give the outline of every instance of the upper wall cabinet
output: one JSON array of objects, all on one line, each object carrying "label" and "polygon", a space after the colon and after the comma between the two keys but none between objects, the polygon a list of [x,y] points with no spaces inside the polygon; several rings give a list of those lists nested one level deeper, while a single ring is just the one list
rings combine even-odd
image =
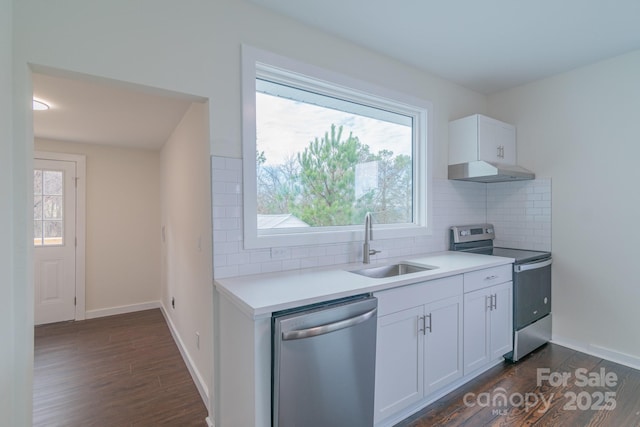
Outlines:
[{"label": "upper wall cabinet", "polygon": [[514,126],[480,114],[477,114],[449,122],[449,164],[451,165],[481,160],[493,163],[512,165],[516,165],[516,130]]}]

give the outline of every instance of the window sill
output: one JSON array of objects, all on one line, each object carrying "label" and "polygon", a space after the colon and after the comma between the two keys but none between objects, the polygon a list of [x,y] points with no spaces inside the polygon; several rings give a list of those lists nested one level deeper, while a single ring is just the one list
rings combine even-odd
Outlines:
[{"label": "window sill", "polygon": [[[266,235],[250,236],[245,235],[244,244],[244,249],[254,249],[280,247],[301,246],[324,245],[360,242],[364,240],[364,226],[356,228],[342,231],[321,231],[298,233],[290,233],[286,234],[282,233]],[[431,235],[432,233],[427,227],[414,225],[393,227],[385,226],[376,227],[374,224],[374,239],[379,240],[398,238],[402,238]]]}]

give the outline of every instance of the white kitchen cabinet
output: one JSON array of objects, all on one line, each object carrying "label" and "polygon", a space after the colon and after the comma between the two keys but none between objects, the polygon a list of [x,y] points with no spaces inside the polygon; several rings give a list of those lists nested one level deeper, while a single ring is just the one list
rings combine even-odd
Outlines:
[{"label": "white kitchen cabinet", "polygon": [[430,304],[425,307],[425,320],[426,326],[424,334],[425,340],[424,359],[425,363],[424,374],[424,395],[426,396],[461,377],[463,373],[462,364],[462,344],[463,298],[461,295]]},{"label": "white kitchen cabinet", "polygon": [[[495,363],[490,363],[468,375],[463,372],[463,356],[464,294],[498,285],[511,280],[511,265],[500,264],[499,258],[481,257],[457,252],[429,255],[409,261],[438,267],[430,272],[401,276],[396,279],[366,279],[342,269],[247,276],[216,280],[214,296],[214,363],[215,392],[209,392],[210,422],[221,427],[235,426],[266,427],[271,426],[272,382],[272,316],[274,312],[351,295],[373,292],[378,299],[378,328],[376,355],[375,425],[381,427],[392,426],[468,381]],[[501,323],[497,314],[486,330],[499,331],[499,325],[510,327],[510,323]],[[502,294],[497,295],[498,308],[502,308]],[[431,319],[431,333],[419,330],[429,325]],[[494,337],[497,358],[499,345]]]},{"label": "white kitchen cabinet", "polygon": [[463,352],[464,374],[469,374],[501,358],[505,354],[512,350],[512,281],[465,293],[464,298],[464,337]]},{"label": "white kitchen cabinet", "polygon": [[379,422],[405,408],[422,400],[435,391],[462,377],[462,276],[454,277],[413,285],[377,294],[379,306],[376,369],[375,422]]},{"label": "white kitchen cabinet", "polygon": [[422,399],[424,389],[423,385],[424,353],[423,338],[419,330],[424,310],[422,305],[378,318],[376,362],[375,423]]},{"label": "white kitchen cabinet", "polygon": [[480,114],[470,116],[449,122],[449,165],[481,160],[495,163],[516,165],[516,130],[514,126]]}]

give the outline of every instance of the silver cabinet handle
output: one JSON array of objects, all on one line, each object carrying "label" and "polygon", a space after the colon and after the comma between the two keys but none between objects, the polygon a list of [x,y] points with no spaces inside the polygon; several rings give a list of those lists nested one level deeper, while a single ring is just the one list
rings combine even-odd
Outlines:
[{"label": "silver cabinet handle", "polygon": [[495,309],[497,309],[497,294],[491,294],[493,295],[489,295],[485,296],[485,299],[488,299],[488,304],[486,304],[489,311],[491,311]]},{"label": "silver cabinet handle", "polygon": [[493,275],[485,277],[484,281],[485,280],[493,280],[499,277],[496,275]]},{"label": "silver cabinet handle", "polygon": [[300,330],[295,330],[284,332],[282,332],[282,340],[288,340],[303,339],[330,333],[342,329],[357,325],[368,320],[377,313],[377,308],[376,308],[354,317],[343,320],[337,322]]},{"label": "silver cabinet handle", "polygon": [[[426,325],[425,320],[425,316],[419,316],[418,318],[419,326],[419,330],[418,328],[419,333],[423,333],[424,336],[425,334]],[[422,325],[422,327],[420,327],[420,322]]]},{"label": "silver cabinet handle", "polygon": [[428,317],[429,321],[429,325],[427,326],[425,325],[425,336],[427,328],[430,333],[432,332],[432,314],[430,313],[426,316],[425,317],[425,322],[426,324],[426,317]]},{"label": "silver cabinet handle", "polygon": [[548,266],[552,264],[552,260],[550,258],[549,260],[537,263],[518,265],[514,265],[514,270],[517,274],[518,273],[530,270],[542,268]]}]

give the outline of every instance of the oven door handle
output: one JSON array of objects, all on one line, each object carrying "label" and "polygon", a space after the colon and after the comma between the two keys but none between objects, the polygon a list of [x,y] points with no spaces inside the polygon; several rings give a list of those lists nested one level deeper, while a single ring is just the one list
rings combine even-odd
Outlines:
[{"label": "oven door handle", "polygon": [[518,273],[526,271],[531,270],[542,268],[548,266],[552,264],[552,260],[550,259],[545,261],[536,263],[519,265],[514,265],[514,270],[517,274]]}]

